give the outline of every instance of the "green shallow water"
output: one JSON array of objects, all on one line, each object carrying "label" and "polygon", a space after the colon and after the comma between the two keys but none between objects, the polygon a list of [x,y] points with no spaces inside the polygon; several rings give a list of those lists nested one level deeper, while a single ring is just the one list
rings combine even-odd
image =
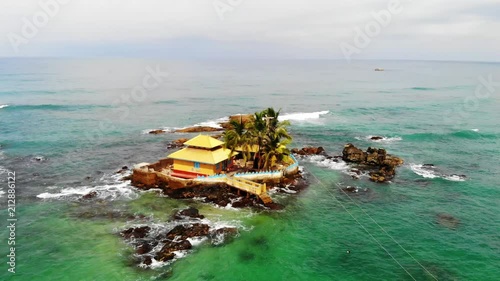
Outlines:
[{"label": "green shallow water", "polygon": [[[174,62],[131,60],[21,60],[0,60],[0,77],[3,88],[0,92],[0,105],[10,105],[0,109],[0,191],[6,192],[6,169],[17,171],[17,190],[16,275],[8,274],[5,257],[0,268],[0,280],[414,280],[498,280],[500,269],[499,167],[497,161],[500,154],[499,101],[498,94],[479,101],[479,106],[462,117],[454,115],[451,121],[443,112],[458,105],[473,94],[479,74],[500,77],[500,65],[491,64],[420,62],[361,62],[349,65],[338,62]],[[173,139],[192,136],[187,134],[146,135],[142,131],[160,127],[180,127],[214,120],[229,114],[251,112],[269,106],[281,107],[284,113],[295,113],[291,128],[295,146],[311,145],[322,146],[332,155],[340,154],[344,143],[351,142],[360,147],[377,146],[405,159],[405,165],[399,168],[397,176],[390,184],[373,184],[365,178],[354,180],[342,171],[342,165],[320,159],[302,159],[301,164],[312,185],[298,195],[272,194],[273,198],[285,205],[285,210],[277,212],[224,209],[194,201],[180,201],[159,196],[154,192],[139,193],[113,175],[121,166],[154,161],[167,153],[166,144]],[[188,206],[196,206],[212,223],[239,226],[240,237],[218,248],[205,242],[174,264],[147,270],[136,267],[131,259],[133,251],[117,233],[131,226],[168,221],[173,211]],[[130,106],[130,115],[123,119],[113,115],[113,100],[129,91],[142,76],[145,66],[159,64],[173,73],[173,77],[144,101]],[[85,136],[107,118],[114,126],[92,142]],[[448,213],[460,221],[454,230],[437,223],[437,214]],[[77,198],[93,189],[99,191],[102,201],[79,202]],[[338,189],[349,185],[370,191],[348,196]],[[6,194],[0,193],[0,217],[7,221]],[[436,174],[422,174],[417,165],[434,163]],[[152,219],[127,221],[127,214],[142,214]],[[388,140],[376,143],[368,139],[374,135],[386,136]],[[451,174],[466,175],[466,181],[450,181]],[[388,72],[376,73],[370,70],[383,64]],[[8,236],[8,230],[2,226],[0,233],[3,242]],[[0,244],[0,252],[8,253],[6,242]],[[315,115],[305,121],[303,112]]]}]

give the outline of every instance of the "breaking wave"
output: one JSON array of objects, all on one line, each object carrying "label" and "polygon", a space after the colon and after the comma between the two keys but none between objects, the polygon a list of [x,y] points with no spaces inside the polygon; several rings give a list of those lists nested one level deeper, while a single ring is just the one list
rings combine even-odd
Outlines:
[{"label": "breaking wave", "polygon": [[325,156],[321,155],[315,155],[311,156],[308,156],[303,158],[303,160],[307,161],[321,167],[330,168],[328,169],[343,171],[343,170],[347,170],[349,167],[347,163],[340,159],[333,158],[329,158]]},{"label": "breaking wave", "polygon": [[[303,112],[295,113],[291,113],[280,115],[278,119],[281,121],[289,120],[287,121],[309,121],[313,120],[320,119],[322,115],[325,115],[329,113],[329,111],[318,111],[320,112],[301,113]],[[216,119],[212,119],[198,123],[189,126],[181,127],[164,127],[158,128],[168,133],[174,132],[174,131],[191,127],[201,126],[222,129],[221,123],[225,123],[229,121],[229,117],[223,117]],[[142,131],[142,134],[147,134],[155,129],[146,129]]]},{"label": "breaking wave", "polygon": [[7,107],[10,105],[0,105],[0,109],[2,109]]},{"label": "breaking wave", "polygon": [[[355,137],[355,139],[360,140],[366,140],[374,142],[380,142],[389,143],[399,141],[403,140],[401,139],[403,138],[398,136],[392,137],[386,137],[384,136],[379,139],[377,136],[369,135],[365,137]],[[376,139],[373,139],[374,138]]]},{"label": "breaking wave", "polygon": [[436,167],[432,165],[414,164],[410,164],[410,167],[412,171],[416,174],[429,179],[439,178],[451,181],[465,181],[467,177],[465,175],[451,174],[445,174],[440,172]]},{"label": "breaking wave", "polygon": [[281,121],[287,120],[290,121],[304,121],[317,119],[321,118],[322,115],[325,115],[329,113],[329,111],[319,111],[317,112],[305,113],[301,112],[297,113],[290,113],[281,115],[278,119]]},{"label": "breaking wave", "polygon": [[94,186],[66,187],[67,188],[53,187],[48,189],[59,189],[58,192],[50,193],[52,192],[47,192],[37,195],[37,198],[44,199],[69,200],[69,201],[78,200],[84,195],[94,192],[97,193],[95,197],[99,199],[112,200],[124,199],[128,200],[137,198],[139,193],[132,188],[131,187],[130,181],[122,181],[121,178],[127,175],[125,174],[118,174],[114,175],[106,175],[101,178],[102,184]]}]

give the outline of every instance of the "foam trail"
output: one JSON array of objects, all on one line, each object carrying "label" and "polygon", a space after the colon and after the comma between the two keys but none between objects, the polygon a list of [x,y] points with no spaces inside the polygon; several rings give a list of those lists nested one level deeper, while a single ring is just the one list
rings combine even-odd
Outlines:
[{"label": "foam trail", "polygon": [[0,105],[0,109],[2,109],[7,107],[10,105]]},{"label": "foam trail", "polygon": [[370,141],[375,142],[379,142],[390,143],[403,140],[402,139],[402,138],[398,136],[392,137],[388,137],[382,136],[382,139],[371,139],[376,136],[370,135],[369,135],[365,137],[355,137],[355,139],[360,140]]},{"label": "foam trail", "polygon": [[444,179],[444,180],[461,182],[466,180],[466,176],[464,175],[450,174],[443,174],[437,171],[434,166],[426,166],[419,164],[410,164],[410,167],[413,172],[418,175],[422,176],[422,177],[431,179],[438,178]]},{"label": "foam trail", "polygon": [[[317,119],[320,119],[322,115],[325,115],[329,113],[329,111],[317,111],[319,112],[301,113],[303,112],[284,114],[279,116],[279,121],[286,121],[284,120],[293,121],[309,121]],[[221,118],[209,120],[195,124],[190,126],[182,127],[166,127],[160,128],[168,133],[179,129],[183,129],[191,127],[202,126],[210,127],[219,129],[223,129],[220,123],[225,123],[229,121],[229,117],[221,117]],[[150,131],[153,131],[153,129],[142,130],[142,134],[149,134]],[[246,115],[244,114],[238,114],[241,115]],[[233,116],[237,116],[237,114]]]},{"label": "foam trail", "polygon": [[315,155],[308,157],[305,159],[310,161],[309,162],[313,163],[321,167],[325,167],[334,170],[347,170],[349,167],[347,163],[342,160],[338,160],[338,162],[335,161],[331,159],[326,158],[325,156],[319,155]]},{"label": "foam trail", "polygon": [[[224,123],[229,121],[229,118],[227,117],[224,117],[213,120],[210,120],[198,123],[192,126],[204,126],[211,127],[215,128],[222,129],[220,123]],[[191,125],[190,127],[192,127]]]},{"label": "foam trail", "polygon": [[292,113],[284,114],[279,116],[279,121],[286,121],[284,120],[293,121],[305,121],[310,120],[317,119],[321,118],[322,115],[325,115],[329,113],[329,111],[319,111],[317,112],[304,113],[302,112],[296,113]]},{"label": "foam trail", "polygon": [[410,167],[413,172],[425,178],[437,178],[439,177],[436,172],[430,169],[427,169],[423,167],[425,166],[418,164],[410,164]]},{"label": "foam trail", "polygon": [[122,174],[118,174],[116,175],[108,176],[101,178],[103,184],[93,187],[89,186],[73,187],[62,188],[59,192],[52,193],[48,192],[38,194],[36,198],[45,199],[78,200],[83,196],[92,192],[96,192],[97,194],[96,198],[109,200],[126,199],[134,199],[139,195],[130,186],[130,181],[121,181],[120,178],[126,175]]}]

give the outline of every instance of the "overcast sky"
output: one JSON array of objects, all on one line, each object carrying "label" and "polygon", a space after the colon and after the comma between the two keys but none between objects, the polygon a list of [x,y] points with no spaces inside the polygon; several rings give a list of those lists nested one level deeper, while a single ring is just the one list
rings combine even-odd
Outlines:
[{"label": "overcast sky", "polygon": [[[406,59],[500,61],[500,0],[401,0],[397,12],[388,10],[389,0],[175,0],[0,0],[0,56],[138,56],[184,58],[288,58],[343,59],[348,45],[352,59]],[[36,27],[36,32],[26,33],[26,22],[43,21],[44,10],[39,4],[53,1],[68,2],[47,17],[49,22],[44,26]],[[355,44],[356,29],[365,30],[368,24],[374,32],[368,38],[368,44]],[[385,27],[375,21],[373,14],[385,9],[391,16]]]}]

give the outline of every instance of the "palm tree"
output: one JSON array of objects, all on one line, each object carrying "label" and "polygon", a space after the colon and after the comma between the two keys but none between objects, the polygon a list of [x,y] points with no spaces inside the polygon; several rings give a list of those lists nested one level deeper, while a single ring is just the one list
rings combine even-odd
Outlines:
[{"label": "palm tree", "polygon": [[259,158],[258,168],[269,167],[272,161],[273,157],[279,161],[283,160],[283,155],[287,154],[286,145],[287,143],[283,142],[282,139],[291,140],[291,137],[288,133],[286,127],[291,124],[287,121],[280,122],[279,119],[280,110],[276,111],[272,108],[269,108],[263,111],[255,113],[255,119],[250,129],[251,134],[255,142],[258,146],[258,154],[254,155]]},{"label": "palm tree", "polygon": [[224,143],[224,147],[231,149],[231,156],[237,148],[241,148],[243,153],[245,163],[249,157],[251,144],[251,141],[249,133],[244,122],[243,122],[241,118],[239,122],[235,120],[230,120],[230,124],[229,128],[223,133]]},{"label": "palm tree", "polygon": [[[224,147],[230,148],[233,153],[238,147],[242,149],[245,162],[251,158],[251,152],[255,152],[253,158],[254,162],[258,169],[265,168],[270,168],[274,159],[275,161],[282,162],[285,156],[291,154],[286,147],[292,139],[286,128],[291,124],[287,121],[279,121],[280,110],[276,111],[272,108],[268,108],[260,112],[255,113],[251,122],[245,124],[240,118],[239,122],[231,119],[229,128],[224,133]],[[253,146],[257,146],[257,150],[252,150]]]}]

